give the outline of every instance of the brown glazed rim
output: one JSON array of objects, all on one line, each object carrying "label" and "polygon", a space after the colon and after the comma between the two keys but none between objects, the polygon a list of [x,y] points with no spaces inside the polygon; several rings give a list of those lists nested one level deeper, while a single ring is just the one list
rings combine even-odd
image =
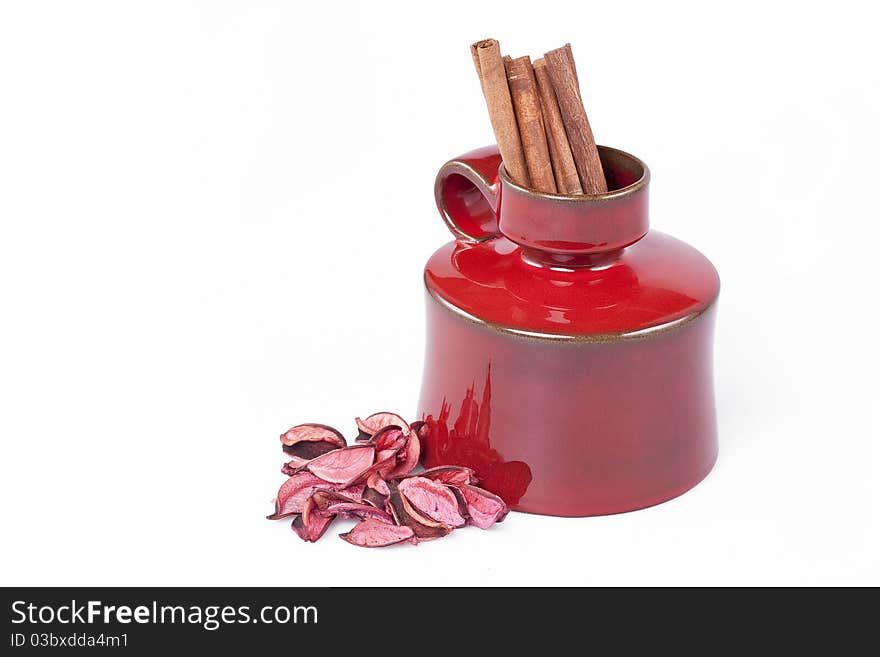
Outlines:
[{"label": "brown glazed rim", "polygon": [[605,343],[642,341],[680,330],[697,320],[714,307],[717,300],[717,296],[705,307],[671,321],[637,330],[621,333],[573,334],[560,334],[546,333],[513,328],[481,319],[459,308],[439,295],[427,285],[427,279],[424,285],[431,298],[442,308],[453,315],[481,327],[520,339],[566,343]]},{"label": "brown glazed rim", "polygon": [[650,172],[647,166],[639,158],[619,149],[600,145],[596,147],[601,151],[610,153],[622,160],[628,160],[642,170],[642,175],[633,183],[624,187],[600,194],[592,195],[563,195],[545,192],[540,192],[520,185],[512,181],[502,163],[499,169],[499,180],[503,182],[504,187],[512,189],[520,194],[566,205],[573,205],[602,203],[618,199],[635,194],[645,188],[650,183]]}]

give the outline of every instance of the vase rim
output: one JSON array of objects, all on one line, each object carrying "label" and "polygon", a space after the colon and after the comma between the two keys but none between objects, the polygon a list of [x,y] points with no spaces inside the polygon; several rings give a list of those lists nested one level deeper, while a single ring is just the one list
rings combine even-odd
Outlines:
[{"label": "vase rim", "polygon": [[634,169],[638,169],[641,173],[635,181],[623,187],[599,194],[566,195],[547,192],[542,192],[520,185],[511,179],[502,162],[499,168],[499,179],[505,188],[509,188],[521,194],[551,202],[574,206],[590,204],[597,204],[620,199],[637,193],[649,185],[650,179],[650,171],[646,164],[639,158],[625,151],[611,147],[601,145],[597,145],[604,165],[607,158],[612,158],[619,163],[627,163]]}]

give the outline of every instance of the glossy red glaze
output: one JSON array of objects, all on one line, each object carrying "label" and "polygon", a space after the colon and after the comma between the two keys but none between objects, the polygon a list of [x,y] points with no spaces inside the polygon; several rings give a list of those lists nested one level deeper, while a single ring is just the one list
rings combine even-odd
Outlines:
[{"label": "glossy red glaze", "polygon": [[502,178],[499,215],[499,231],[524,249],[535,259],[564,264],[571,263],[573,259],[559,256],[579,256],[600,254],[626,247],[643,237],[648,232],[648,192],[649,172],[642,162],[630,155],[615,149],[599,147],[605,170],[609,193],[596,196],[564,196],[552,194],[539,194],[513,183],[507,176],[503,168],[496,174]]},{"label": "glossy red glaze", "polygon": [[712,375],[713,303],[719,292],[718,273],[698,251],[673,238],[647,229],[648,169],[635,158],[614,149],[600,149],[611,192],[602,196],[571,199],[534,193],[514,186],[500,171],[497,149],[481,149],[443,165],[435,188],[441,213],[458,240],[437,250],[424,270],[428,304],[426,361],[419,411],[428,426],[423,459],[427,467],[451,462],[475,468],[484,485],[519,510],[558,515],[593,515],[619,512],[655,504],[683,493],[711,470],[717,452]]}]

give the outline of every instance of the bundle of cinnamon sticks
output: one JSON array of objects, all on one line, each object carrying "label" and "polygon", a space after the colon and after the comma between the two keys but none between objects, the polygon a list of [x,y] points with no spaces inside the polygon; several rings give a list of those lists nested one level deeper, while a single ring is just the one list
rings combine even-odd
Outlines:
[{"label": "bundle of cinnamon sticks", "polygon": [[471,51],[505,168],[513,181],[522,186],[541,192],[566,195],[599,194],[608,191],[597,149],[581,97],[576,69],[570,44],[550,51],[533,63],[528,56],[513,58],[501,55],[499,42],[492,38],[473,43]]}]

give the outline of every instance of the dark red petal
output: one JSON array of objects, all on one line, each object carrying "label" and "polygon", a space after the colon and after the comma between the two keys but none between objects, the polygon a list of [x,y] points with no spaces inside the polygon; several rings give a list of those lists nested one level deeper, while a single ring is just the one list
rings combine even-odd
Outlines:
[{"label": "dark red petal", "polygon": [[364,502],[380,509],[385,510],[388,496],[369,486],[366,486],[363,491],[362,498]]},{"label": "dark red petal", "polygon": [[410,434],[410,426],[403,418],[396,414],[387,412],[380,412],[370,415],[366,419],[356,418],[355,420],[359,431],[367,436],[374,436],[378,431],[387,426],[399,426],[405,434]]},{"label": "dark red petal", "polygon": [[429,479],[446,484],[476,484],[478,481],[476,474],[472,469],[461,466],[437,466],[412,475]]},{"label": "dark red petal", "polygon": [[330,486],[326,482],[310,473],[304,471],[295,474],[282,484],[276,497],[275,504],[275,512],[266,518],[275,520],[301,513],[305,503],[314,491]]},{"label": "dark red petal", "polygon": [[355,484],[343,488],[339,488],[338,492],[348,497],[356,500],[361,502],[366,486],[363,484]]},{"label": "dark red petal", "polygon": [[325,516],[317,514],[312,514],[307,525],[303,515],[298,515],[294,516],[291,526],[294,531],[299,537],[308,542],[314,542],[320,539],[335,518],[335,516]]},{"label": "dark red petal", "polygon": [[400,428],[396,426],[389,426],[380,430],[367,444],[371,444],[376,451],[373,464],[355,476],[349,483],[351,484],[363,482],[376,475],[382,478],[388,477],[398,466],[399,452],[407,444],[409,439],[405,436]]},{"label": "dark red petal", "polygon": [[357,502],[357,500],[348,496],[341,492],[337,491],[325,491],[317,491],[311,497],[308,504],[310,513],[319,512],[323,513],[328,511],[332,505],[343,503],[348,504]]},{"label": "dark red petal", "polygon": [[388,482],[389,492],[389,505],[397,525],[409,526],[413,531],[416,538],[424,540],[429,540],[447,535],[453,530],[452,526],[434,521],[419,514],[401,493],[396,482],[392,480]]},{"label": "dark red petal", "polygon": [[282,466],[281,472],[287,476],[291,476],[296,473],[301,471],[305,465],[309,462],[309,459],[305,459],[294,457]]},{"label": "dark red petal", "polygon": [[388,476],[403,476],[409,474],[418,464],[421,453],[421,445],[419,437],[414,432],[409,435],[407,443],[400,454],[398,454],[398,464]]},{"label": "dark red petal", "polygon": [[399,425],[390,425],[381,429],[372,436],[372,441],[378,451],[390,450],[395,452],[400,450],[406,446],[408,440],[408,436]]},{"label": "dark red petal", "polygon": [[445,485],[425,478],[416,476],[404,479],[399,482],[399,490],[419,512],[435,521],[456,527],[464,526],[466,518],[460,513],[458,500],[453,492]]},{"label": "dark red petal", "polygon": [[415,521],[424,526],[433,530],[444,530],[442,535],[446,535],[454,529],[451,525],[435,520],[422,513],[410,503],[407,497],[401,494],[403,507],[406,513]]},{"label": "dark red petal", "polygon": [[505,502],[499,497],[485,490],[469,485],[464,484],[455,486],[461,493],[465,500],[469,517],[468,523],[476,526],[482,529],[486,529],[496,523],[503,521],[509,510]]},{"label": "dark red petal", "polygon": [[302,524],[307,527],[312,523],[315,518],[321,515],[316,508],[316,504],[314,496],[310,496],[303,505],[302,520]]},{"label": "dark red petal", "polygon": [[464,497],[461,491],[455,486],[451,485],[447,485],[447,487],[454,495],[458,503],[459,513],[466,521],[470,520],[470,516],[468,512],[466,499]]},{"label": "dark red petal", "polygon": [[322,455],[309,462],[307,466],[308,470],[325,481],[336,483],[347,483],[352,481],[362,472],[372,465],[375,453],[373,445],[357,445],[349,447],[337,449]]},{"label": "dark red petal", "polygon": [[344,540],[354,545],[365,547],[382,547],[399,543],[414,537],[414,532],[410,527],[393,525],[373,518],[369,518],[358,523],[351,531],[338,535]]},{"label": "dark red petal", "polygon": [[334,516],[340,514],[356,517],[363,519],[370,518],[376,518],[386,522],[393,523],[393,517],[385,511],[363,502],[349,497],[338,492],[328,491],[317,491],[310,499],[306,515],[310,516],[315,514],[330,515]]},{"label": "dark red petal", "polygon": [[399,449],[385,449],[377,451],[376,456],[376,462],[383,461],[389,459],[393,457],[396,464],[396,459]]},{"label": "dark red petal", "polygon": [[397,455],[393,450],[390,454],[377,454],[377,460],[370,466],[356,475],[347,485],[352,485],[367,481],[373,476],[377,476],[384,479],[395,466]]},{"label": "dark red petal", "polygon": [[293,427],[280,436],[283,446],[291,446],[301,442],[326,442],[335,444],[338,447],[346,447],[346,442],[344,436],[337,430],[326,425],[313,423],[305,423]]},{"label": "dark red petal", "polygon": [[384,496],[388,496],[390,493],[387,483],[377,472],[368,477],[367,482],[367,486],[379,492]]},{"label": "dark red petal", "polygon": [[296,459],[306,460],[310,460],[328,452],[340,448],[338,444],[325,441],[308,442],[304,441],[290,446],[284,445],[281,447],[287,455]]},{"label": "dark red petal", "polygon": [[[280,436],[283,450],[295,460],[310,460],[328,452],[346,446],[345,438],[336,430],[331,427],[320,424],[309,423],[295,426]],[[284,470],[289,472],[291,467]]]}]

